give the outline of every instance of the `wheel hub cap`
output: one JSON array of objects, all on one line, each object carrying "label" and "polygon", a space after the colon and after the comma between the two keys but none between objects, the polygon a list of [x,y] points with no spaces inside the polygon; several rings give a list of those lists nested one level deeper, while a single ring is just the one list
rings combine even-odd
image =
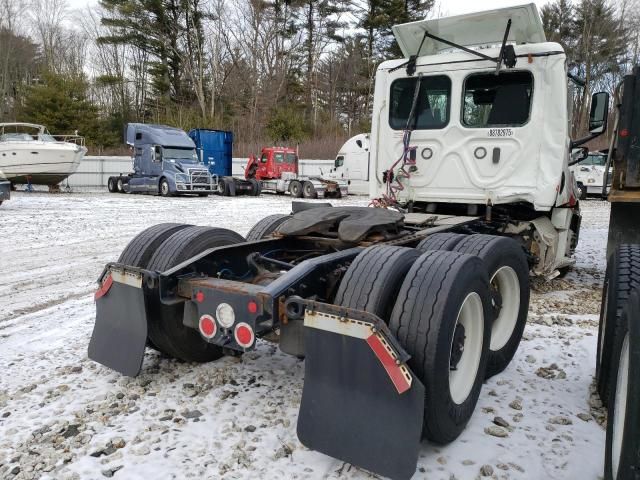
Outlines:
[{"label": "wheel hub cap", "polygon": [[464,350],[464,345],[466,337],[465,334],[465,329],[462,324],[458,323],[456,326],[454,333],[450,358],[450,370],[457,370],[458,363],[462,357]]}]

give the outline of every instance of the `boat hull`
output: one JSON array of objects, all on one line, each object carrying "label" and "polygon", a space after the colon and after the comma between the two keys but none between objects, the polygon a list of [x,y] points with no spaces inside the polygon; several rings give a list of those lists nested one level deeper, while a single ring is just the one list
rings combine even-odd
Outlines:
[{"label": "boat hull", "polygon": [[5,144],[0,143],[0,171],[13,184],[25,184],[31,182],[32,184],[53,186],[61,182],[76,171],[87,150],[87,148],[68,143],[61,143],[39,142],[9,142]]}]

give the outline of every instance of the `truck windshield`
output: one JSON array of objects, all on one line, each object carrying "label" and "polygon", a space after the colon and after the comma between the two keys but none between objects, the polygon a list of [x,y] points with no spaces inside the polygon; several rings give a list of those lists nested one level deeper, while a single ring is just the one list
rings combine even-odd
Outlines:
[{"label": "truck windshield", "polygon": [[[451,80],[446,76],[438,76],[422,77],[414,121],[410,127],[418,130],[443,128],[449,123],[449,108],[451,92]],[[391,86],[389,117],[389,122],[392,129],[399,130],[405,129],[412,106],[416,85],[416,78],[403,78],[394,81]]]},{"label": "truck windshield", "polygon": [[595,154],[590,154],[585,161],[581,162],[580,161],[580,165],[585,165],[604,166],[606,165],[606,161],[607,157],[603,155]]},{"label": "truck windshield", "polygon": [[181,148],[171,148],[163,147],[163,159],[167,160],[172,159],[176,160],[197,162],[198,158],[195,149]]},{"label": "truck windshield", "polygon": [[528,122],[529,117],[533,84],[533,78],[531,73],[527,71],[501,72],[497,77],[494,72],[470,75],[466,80],[464,90],[463,125],[470,127],[477,127],[481,128],[493,126],[521,126]]}]

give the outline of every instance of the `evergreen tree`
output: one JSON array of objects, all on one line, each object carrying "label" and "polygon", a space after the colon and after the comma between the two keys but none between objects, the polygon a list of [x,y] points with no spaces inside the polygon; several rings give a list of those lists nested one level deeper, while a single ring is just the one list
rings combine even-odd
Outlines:
[{"label": "evergreen tree", "polygon": [[88,84],[84,78],[66,76],[49,72],[44,72],[41,77],[39,83],[28,88],[25,95],[21,115],[23,121],[46,125],[50,131],[56,134],[73,134],[77,131],[82,135],[92,136],[96,134],[97,109],[88,97]]}]

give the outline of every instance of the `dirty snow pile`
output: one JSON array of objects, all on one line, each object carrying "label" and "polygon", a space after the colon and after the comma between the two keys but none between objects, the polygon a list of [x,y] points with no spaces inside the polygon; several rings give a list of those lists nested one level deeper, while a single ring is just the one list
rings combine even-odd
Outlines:
[{"label": "dirty snow pile", "polygon": [[[227,357],[207,365],[182,364],[148,350],[140,377],[128,379],[88,359],[86,352],[94,321],[94,283],[105,263],[116,259],[130,238],[143,229],[159,222],[180,222],[228,227],[244,235],[254,223],[267,214],[289,212],[290,200],[284,197],[159,198],[101,194],[17,194],[0,207],[0,479],[98,479],[109,477],[128,479],[203,478],[219,479],[334,478],[358,479],[373,478],[371,474],[303,447],[296,437],[296,418],[303,380],[304,362],[283,354],[272,344],[259,341],[256,350],[238,358]],[[563,279],[534,283],[528,324],[521,347],[507,371],[485,383],[476,411],[464,434],[450,446],[423,445],[415,478],[443,479],[506,478],[597,479],[602,473],[604,450],[603,412],[596,397],[591,394],[609,207],[601,201],[586,201],[576,268]],[[335,203],[366,205],[366,199],[351,199]]]}]

